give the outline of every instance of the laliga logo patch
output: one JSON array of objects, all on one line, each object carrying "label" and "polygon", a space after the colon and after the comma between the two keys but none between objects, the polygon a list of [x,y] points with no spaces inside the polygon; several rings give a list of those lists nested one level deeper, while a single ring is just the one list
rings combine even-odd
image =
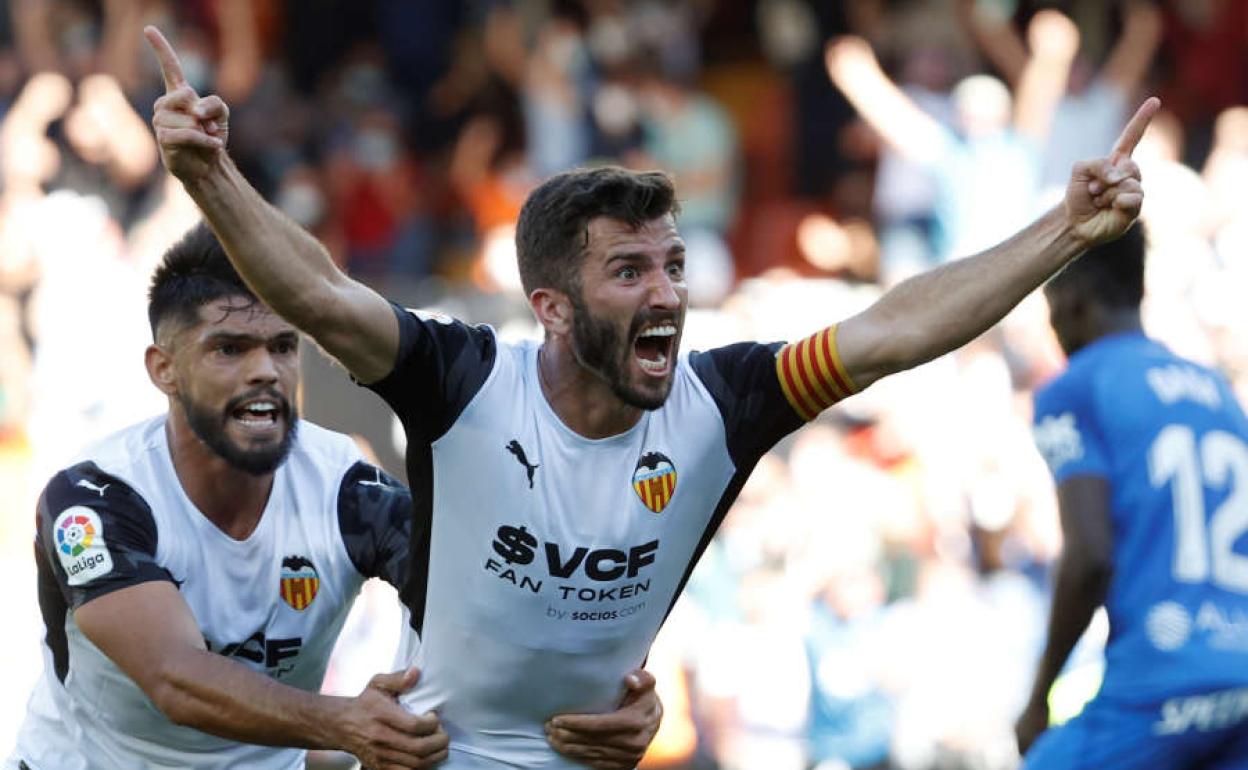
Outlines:
[{"label": "laliga logo patch", "polygon": [[633,478],[633,488],[644,505],[655,514],[659,513],[667,506],[676,488],[677,474],[673,464],[669,458],[658,452],[648,452],[641,457],[636,467]]},{"label": "laliga logo patch", "polygon": [[313,564],[307,558],[300,556],[291,556],[283,558],[280,583],[280,595],[284,602],[297,611],[302,611],[313,602],[319,588],[319,576]]},{"label": "laliga logo patch", "polygon": [[67,583],[72,586],[81,585],[95,578],[108,574],[113,569],[113,561],[104,541],[102,523],[97,513],[91,509],[83,506],[74,506],[61,513],[55,521],[54,528],[58,557],[67,575]]},{"label": "laliga logo patch", "polygon": [[437,310],[431,309],[405,308],[406,310],[414,315],[422,321],[430,321],[445,325],[453,325],[454,319],[450,316]]}]

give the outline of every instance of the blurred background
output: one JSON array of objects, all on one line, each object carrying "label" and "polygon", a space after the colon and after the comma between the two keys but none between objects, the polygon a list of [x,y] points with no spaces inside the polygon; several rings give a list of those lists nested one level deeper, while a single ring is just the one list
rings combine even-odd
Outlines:
[{"label": "blurred background", "polygon": [[[1182,354],[1219,367],[1248,395],[1248,0],[1091,1],[948,0],[11,0],[0,2],[0,599],[7,628],[0,641],[0,752],[8,752],[41,660],[31,544],[34,499],[45,480],[87,442],[165,408],[144,372],[146,280],[163,250],[198,219],[194,206],[162,170],[147,122],[162,85],[139,30],[155,22],[174,42],[193,87],[221,94],[232,107],[230,153],[267,198],[324,240],[344,268],[398,301],[494,325],[507,339],[537,335],[514,268],[513,224],[527,190],[547,175],[578,164],[608,162],[672,172],[682,202],[691,298],[686,350],[744,339],[796,339],[857,311],[907,275],[992,245],[1059,200],[1073,160],[1103,155],[1144,93],[1161,95],[1164,107],[1135,155],[1144,171],[1149,242],[1146,329]],[[659,678],[668,716],[646,767],[791,770],[1012,768],[1018,763],[1011,731],[1044,636],[1048,567],[1061,545],[1051,481],[1030,440],[1030,393],[1063,365],[1040,295],[1031,297],[997,328],[956,353],[873,386],[785,441],[759,465],[658,640],[649,664]],[[401,474],[402,435],[381,403],[308,348],[303,411],[310,419],[356,434],[392,473]],[[326,688],[355,693],[373,673],[390,668],[399,622],[393,591],[370,586],[344,635]],[[1070,715],[1097,688],[1104,621],[1095,622],[1054,693],[1055,716]]]}]

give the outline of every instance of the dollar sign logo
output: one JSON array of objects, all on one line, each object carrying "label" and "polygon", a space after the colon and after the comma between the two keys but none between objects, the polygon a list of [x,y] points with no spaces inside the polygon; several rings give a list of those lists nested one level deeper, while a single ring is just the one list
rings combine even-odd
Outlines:
[{"label": "dollar sign logo", "polygon": [[497,532],[497,538],[492,544],[494,551],[509,564],[515,563],[526,566],[534,560],[534,549],[539,541],[523,527],[501,526]]}]

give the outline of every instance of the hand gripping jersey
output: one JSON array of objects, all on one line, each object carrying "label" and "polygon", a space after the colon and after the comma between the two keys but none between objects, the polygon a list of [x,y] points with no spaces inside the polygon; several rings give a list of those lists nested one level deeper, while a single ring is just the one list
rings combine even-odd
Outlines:
[{"label": "hand gripping jersey", "polygon": [[[1089,475],[1107,478],[1111,491],[1114,572],[1106,603],[1111,625],[1101,698],[1139,702],[1248,684],[1248,423],[1227,383],[1219,374],[1176,356],[1139,333],[1106,336],[1073,355],[1067,372],[1036,394],[1035,439],[1059,483],[1074,476]],[[1248,697],[1235,707],[1248,716]]]},{"label": "hand gripping jersey", "polygon": [[373,387],[398,413],[409,436],[409,475],[418,504],[416,528],[430,535],[414,548],[413,564],[428,564],[414,589],[405,662],[422,667],[421,681],[403,701],[414,712],[436,709],[453,743],[447,768],[564,768],[576,766],[549,749],[542,723],[556,713],[609,711],[617,706],[625,673],[644,662],[649,646],[697,560],[759,457],[781,437],[803,424],[796,404],[811,416],[832,400],[830,370],[848,394],[848,380],[835,357],[833,329],[793,346],[741,344],[679,358],[669,399],[624,433],[596,441],[579,436],[561,422],[542,394],[536,369],[538,344],[501,345],[491,330],[437,317],[424,319],[396,307],[402,332],[395,371]]},{"label": "hand gripping jersey", "polygon": [[276,472],[270,497],[256,530],[244,541],[230,538],[195,509],[177,479],[166,440],[164,416],[114,434],[89,453],[87,459],[55,475],[39,501],[36,547],[40,604],[47,631],[44,648],[45,673],[32,694],[15,755],[34,770],[233,768],[303,768],[304,750],[244,745],[174,724],[74,624],[74,609],[95,598],[144,581],[163,580],[176,584],[200,626],[208,649],[298,688],[319,690],[334,643],[363,580],[376,575],[400,587],[405,574],[410,528],[410,496],[399,483],[366,463],[350,438],[301,421],[289,456]]}]

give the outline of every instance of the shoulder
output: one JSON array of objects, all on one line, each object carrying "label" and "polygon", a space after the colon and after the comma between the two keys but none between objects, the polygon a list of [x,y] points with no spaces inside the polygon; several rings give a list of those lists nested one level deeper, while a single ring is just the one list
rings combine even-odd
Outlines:
[{"label": "shoulder", "polygon": [[129,426],[96,441],[88,446],[73,459],[74,464],[91,463],[106,472],[121,478],[131,479],[141,475],[142,468],[153,462],[154,453],[164,448],[164,429],[167,416],[163,414]]},{"label": "shoulder", "polygon": [[142,495],[121,478],[106,471],[92,461],[83,461],[62,470],[53,476],[44,488],[41,498],[49,513],[53,515],[72,507],[86,507],[120,514],[141,513],[150,516],[150,507]]},{"label": "shoulder", "polygon": [[342,468],[364,458],[363,454],[353,438],[349,435],[328,429],[306,420],[299,420],[296,437],[291,450],[292,456],[306,457],[310,461],[323,467],[328,466]]}]

